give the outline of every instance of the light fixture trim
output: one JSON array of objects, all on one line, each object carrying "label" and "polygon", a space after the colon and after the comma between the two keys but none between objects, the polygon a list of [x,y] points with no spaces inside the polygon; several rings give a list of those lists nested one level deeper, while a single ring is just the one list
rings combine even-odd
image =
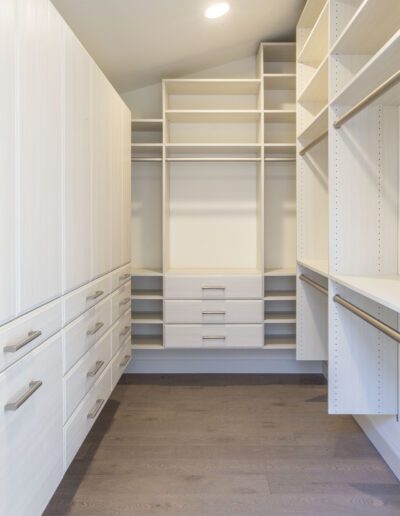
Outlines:
[{"label": "light fixture trim", "polygon": [[228,13],[230,9],[230,5],[226,2],[220,2],[213,4],[206,9],[204,14],[206,18],[211,19],[213,19],[221,17]]}]

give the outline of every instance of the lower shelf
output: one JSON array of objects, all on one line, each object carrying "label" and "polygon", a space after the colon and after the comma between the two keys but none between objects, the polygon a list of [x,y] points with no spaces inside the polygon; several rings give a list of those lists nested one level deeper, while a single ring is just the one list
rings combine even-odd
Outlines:
[{"label": "lower shelf", "polygon": [[132,349],[163,349],[163,339],[162,335],[133,335],[131,339]]},{"label": "lower shelf", "polygon": [[296,335],[272,335],[270,336],[264,336],[264,349],[296,349]]},{"label": "lower shelf", "polygon": [[163,316],[161,312],[141,312],[137,311],[132,314],[132,323],[135,324],[158,324],[162,325],[163,323]]}]

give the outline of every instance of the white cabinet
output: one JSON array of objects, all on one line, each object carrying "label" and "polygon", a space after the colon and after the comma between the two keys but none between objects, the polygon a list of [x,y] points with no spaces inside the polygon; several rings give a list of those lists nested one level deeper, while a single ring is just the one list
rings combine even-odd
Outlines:
[{"label": "white cabinet", "polygon": [[0,324],[15,316],[16,310],[16,272],[15,268],[16,256],[15,238],[16,234],[15,197],[15,103],[15,56],[14,52],[16,29],[16,0],[3,0],[0,5],[0,73],[1,79],[0,112],[0,160],[1,164],[0,175],[0,239],[2,243],[0,255],[0,282],[1,286],[0,307]]},{"label": "white cabinet", "polygon": [[91,72],[93,64],[90,57],[70,29],[66,27],[65,58],[65,171],[64,194],[64,247],[65,251],[64,270],[64,291],[69,291],[89,281],[92,273],[91,268],[92,249],[91,232],[91,167],[90,122]]},{"label": "white cabinet", "polygon": [[19,217],[19,249],[20,311],[24,312],[61,294],[61,266],[62,228],[61,221],[62,209],[61,197],[63,161],[62,156],[62,83],[64,24],[51,3],[46,0],[28,0],[18,3],[18,42],[17,46],[18,66],[18,151],[18,176],[19,190],[17,194]]}]

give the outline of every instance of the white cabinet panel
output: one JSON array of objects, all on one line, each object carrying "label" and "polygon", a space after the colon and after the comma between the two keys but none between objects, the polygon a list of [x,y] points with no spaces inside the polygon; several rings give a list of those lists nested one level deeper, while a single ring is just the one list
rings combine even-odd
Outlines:
[{"label": "white cabinet panel", "polygon": [[19,3],[18,22],[19,118],[19,168],[20,256],[20,293],[21,297],[20,310],[24,312],[61,294],[61,254],[62,234],[61,229],[62,143],[62,89],[63,47],[64,24],[51,3],[46,0],[27,0]]},{"label": "white cabinet panel", "polygon": [[[57,334],[0,375],[0,515],[38,515],[42,513],[62,477],[63,472],[62,405],[61,335]],[[17,409],[18,402],[22,404]]]},{"label": "white cabinet panel", "polygon": [[91,280],[91,167],[90,144],[90,113],[91,75],[92,61],[87,53],[73,33],[67,27],[66,31],[65,98],[65,171],[64,194],[64,248],[65,252],[64,269],[64,287],[67,292]]},{"label": "white cabinet panel", "polygon": [[0,239],[1,243],[0,260],[0,283],[1,287],[0,304],[0,324],[12,318],[16,312],[16,272],[15,268],[16,258],[15,237],[16,233],[15,198],[15,179],[16,175],[15,164],[15,56],[16,14],[16,0],[3,0],[0,4],[0,68],[1,84],[0,107],[0,160],[1,164],[0,173]]}]

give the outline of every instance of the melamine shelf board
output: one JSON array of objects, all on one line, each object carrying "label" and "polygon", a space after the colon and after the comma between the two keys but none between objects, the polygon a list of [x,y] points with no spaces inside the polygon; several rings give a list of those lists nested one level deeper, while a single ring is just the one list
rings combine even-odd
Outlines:
[{"label": "melamine shelf board", "polygon": [[265,312],[264,317],[264,323],[269,324],[295,324],[296,322],[296,312],[281,312],[275,311],[273,312]]},{"label": "melamine shelf board", "polygon": [[206,95],[211,94],[232,95],[236,94],[241,95],[257,94],[261,87],[261,79],[250,78],[248,79],[164,79],[164,83],[167,94],[172,94],[177,95],[181,94],[192,95]]},{"label": "melamine shelf board", "polygon": [[243,123],[256,122],[260,120],[261,114],[261,110],[206,110],[202,109],[200,110],[166,110],[165,114],[168,122],[194,123],[198,122],[207,123]]},{"label": "melamine shelf board", "polygon": [[132,289],[131,294],[132,301],[133,300],[162,300],[163,298],[162,290],[146,290]]},{"label": "melamine shelf board", "polygon": [[162,119],[132,119],[131,122],[132,130],[141,131],[152,131],[150,132],[158,131],[162,131],[162,127],[163,121]]},{"label": "melamine shelf board", "polygon": [[296,299],[296,291],[292,291],[284,290],[282,291],[266,291],[264,294],[264,300],[267,301],[295,301]]},{"label": "melamine shelf board", "polygon": [[147,277],[154,276],[160,276],[164,275],[161,269],[153,268],[132,268],[131,273],[132,276],[145,276],[143,277],[149,276]]},{"label": "melamine shelf board", "polygon": [[400,21],[400,4],[399,0],[364,0],[339,37],[331,50],[331,54],[345,54],[366,55],[375,54],[378,49],[398,30]]},{"label": "melamine shelf board", "polygon": [[326,0],[307,0],[306,4],[299,19],[297,26],[299,28],[309,28],[313,27],[321,12],[325,4],[326,4]]},{"label": "melamine shelf board", "polygon": [[163,317],[161,312],[139,312],[137,311],[132,314],[132,323],[135,324],[163,324]]},{"label": "melamine shelf board", "polygon": [[142,149],[142,148],[147,150],[150,149],[158,149],[162,148],[163,144],[161,143],[132,143],[131,146],[133,150],[138,150]]},{"label": "melamine shelf board", "polygon": [[132,156],[131,159],[132,162],[148,162],[146,163],[153,162],[162,162],[162,158],[160,157],[142,157]]},{"label": "melamine shelf board", "polygon": [[296,335],[266,335],[264,338],[264,349],[296,349]]},{"label": "melamine shelf board", "polygon": [[325,105],[298,137],[302,142],[310,141],[315,139],[328,129],[328,107],[329,106]]},{"label": "melamine shelf board", "polygon": [[131,340],[131,344],[133,349],[163,349],[163,339],[162,335],[132,335]]},{"label": "melamine shelf board", "polygon": [[319,102],[325,104],[328,102],[328,56],[326,56],[321,63],[312,76],[309,81],[300,94],[298,100],[300,102],[313,102],[317,103]]},{"label": "melamine shelf board", "polygon": [[296,43],[292,42],[262,42],[263,49],[263,53],[264,63],[273,62],[295,62],[296,58]]},{"label": "melamine shelf board", "polygon": [[322,10],[300,52],[297,59],[301,63],[320,63],[326,54],[328,49],[328,13],[329,7],[327,1]]},{"label": "melamine shelf board", "polygon": [[249,276],[258,275],[262,275],[261,271],[254,269],[231,268],[219,269],[207,269],[189,268],[187,269],[170,269],[166,271],[166,275],[170,275],[173,276],[177,275],[182,276],[189,275],[187,276],[198,275],[217,276],[244,275],[242,276],[251,275]]},{"label": "melamine shelf board", "polygon": [[[357,103],[395,73],[399,68],[400,42],[400,28],[393,37],[369,60],[346,86],[335,96],[331,102],[332,105],[354,106]],[[388,103],[388,105],[393,104],[393,100],[390,98],[398,88],[396,87],[383,96],[379,97],[378,102],[382,104]]]},{"label": "melamine shelf board", "polygon": [[292,73],[266,73],[263,75],[264,79],[264,90],[296,90],[296,74]]},{"label": "melamine shelf board", "polygon": [[264,110],[264,123],[295,123],[296,119],[296,110]]},{"label": "melamine shelf board", "polygon": [[292,276],[296,276],[296,272],[295,267],[290,267],[288,268],[275,268],[265,269],[264,274],[264,276],[269,277],[277,277]]},{"label": "melamine shelf board", "polygon": [[336,282],[348,288],[353,291],[397,312],[400,312],[400,275],[376,276],[355,276],[331,275],[330,278]]},{"label": "melamine shelf board", "polygon": [[302,260],[297,260],[297,263],[303,267],[304,267],[323,276],[327,278],[329,277],[329,271],[328,260],[318,260],[300,259]]},{"label": "melamine shelf board", "polygon": [[289,154],[294,155],[296,151],[296,143],[265,143],[264,146],[265,151],[265,155],[268,156],[279,154]]},{"label": "melamine shelf board", "polygon": [[226,154],[230,156],[241,154],[247,157],[251,154],[255,157],[261,156],[261,144],[254,143],[228,143],[224,144],[202,143],[197,144],[195,143],[169,143],[165,146],[168,153],[168,157],[177,157],[181,155],[202,155],[206,154],[210,155],[221,154]]}]

